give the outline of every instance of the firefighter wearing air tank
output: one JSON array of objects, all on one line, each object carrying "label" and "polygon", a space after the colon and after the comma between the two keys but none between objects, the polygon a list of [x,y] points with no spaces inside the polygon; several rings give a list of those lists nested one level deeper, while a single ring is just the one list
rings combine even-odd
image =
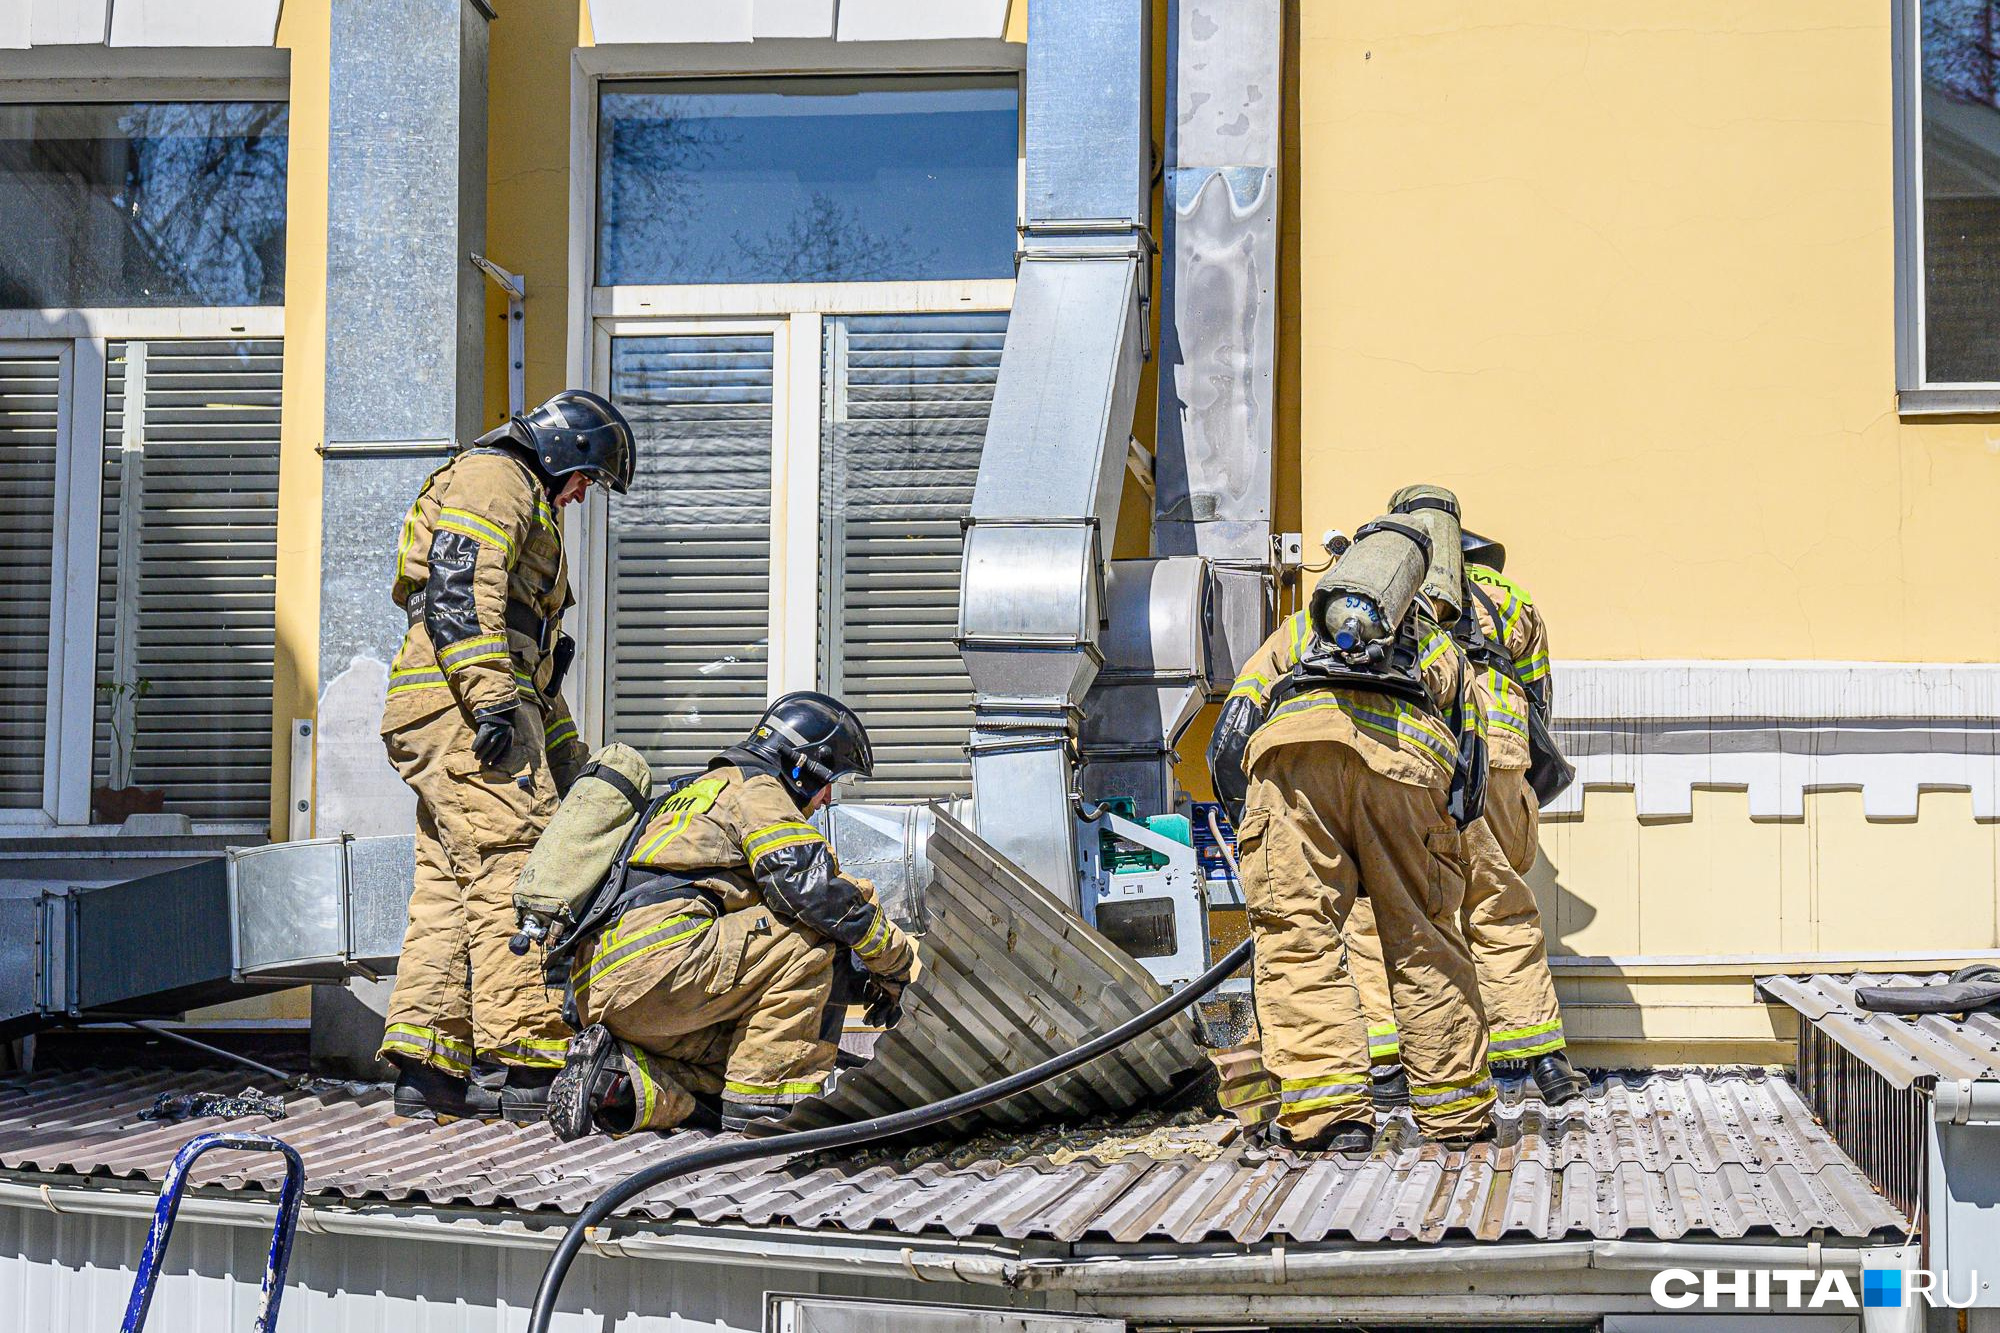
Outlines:
[{"label": "firefighter wearing air tank", "polygon": [[534,961],[512,953],[514,880],[587,754],[559,691],[573,646],[558,628],[571,599],[559,513],[596,482],[622,494],[634,476],[635,446],[629,425],[615,407],[593,394],[569,389],[481,438],[427,478],[403,521],[392,596],[410,623],[390,673],[381,731],[390,760],[417,795],[415,887],[381,1054],[401,1069],[394,1101],[398,1114],[538,1119],[545,1111],[548,1084],[562,1064],[568,1031]]},{"label": "firefighter wearing air tank", "polygon": [[574,1018],[585,1024],[551,1093],[549,1119],[566,1141],[599,1129],[614,1133],[675,1127],[706,1104],[727,1129],[784,1117],[799,1102],[823,1091],[834,1065],[845,999],[835,974],[860,971],[871,1020],[889,1026],[918,967],[914,944],[888,917],[869,884],[842,876],[822,835],[806,819],[827,802],[838,777],[872,772],[873,758],[865,728],[850,708],[825,695],[801,691],[773,702],[746,740],[717,756],[706,771],[671,780],[632,847],[627,873],[613,875],[600,892],[617,896],[585,910],[570,974]]},{"label": "firefighter wearing air tank", "polygon": [[[1506,549],[1499,543],[1466,531],[1463,535],[1463,609],[1453,634],[1475,667],[1479,697],[1488,719],[1488,778],[1483,817],[1466,830],[1467,883],[1462,913],[1463,930],[1477,968],[1480,994],[1489,1027],[1489,1059],[1495,1063],[1524,1062],[1548,1105],[1582,1097],[1585,1087],[1566,1057],[1562,1015],[1548,964],[1545,936],[1534,895],[1525,878],[1538,852],[1539,798],[1529,781],[1531,710],[1547,711],[1550,685],[1549,644],[1544,620],[1526,592],[1501,573]],[[1377,1101],[1399,1105],[1409,1096],[1408,1077],[1399,1062],[1400,1039],[1382,961],[1382,946],[1370,902],[1364,898],[1348,924],[1350,963],[1367,1016]],[[1426,488],[1409,488],[1392,498],[1392,511],[1417,498]]]},{"label": "firefighter wearing air tank", "polygon": [[1404,1054],[1414,1081],[1413,1111],[1424,1132],[1454,1147],[1489,1134],[1494,1095],[1473,962],[1458,925],[1465,871],[1462,830],[1479,812],[1484,772],[1483,721],[1473,693],[1472,670],[1419,591],[1433,548],[1459,543],[1455,520],[1436,509],[1369,523],[1315,591],[1310,610],[1289,617],[1243,668],[1225,705],[1209,755],[1218,796],[1239,815],[1237,848],[1256,945],[1255,998],[1265,1066],[1279,1084],[1278,1133],[1302,1150],[1363,1151],[1373,1142],[1367,1027],[1344,955],[1342,932],[1360,893],[1372,898],[1386,951],[1395,1010],[1404,1019]]}]

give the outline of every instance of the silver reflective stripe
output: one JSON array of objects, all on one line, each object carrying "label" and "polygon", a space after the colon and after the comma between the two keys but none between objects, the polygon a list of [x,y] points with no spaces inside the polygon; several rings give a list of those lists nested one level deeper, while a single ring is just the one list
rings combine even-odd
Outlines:
[{"label": "silver reflective stripe", "polygon": [[1359,1095],[1366,1091],[1367,1085],[1362,1082],[1344,1082],[1320,1084],[1304,1087],[1284,1089],[1280,1094],[1281,1103],[1288,1104],[1311,1100]]},{"label": "silver reflective stripe", "polygon": [[1412,1106],[1425,1108],[1436,1108],[1479,1100],[1494,1095],[1494,1083],[1488,1076],[1462,1088],[1452,1088],[1430,1093],[1412,1095]]}]

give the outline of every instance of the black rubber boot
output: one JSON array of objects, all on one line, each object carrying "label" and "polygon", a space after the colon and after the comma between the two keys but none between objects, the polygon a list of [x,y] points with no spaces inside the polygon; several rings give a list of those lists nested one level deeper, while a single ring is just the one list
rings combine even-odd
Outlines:
[{"label": "black rubber boot", "polygon": [[548,1112],[551,1086],[559,1071],[543,1068],[507,1067],[499,1098],[499,1110],[502,1119],[512,1124],[531,1124],[546,1119]]},{"label": "black rubber boot", "polygon": [[788,1109],[725,1099],[721,1106],[721,1127],[725,1130],[742,1132],[753,1136],[773,1132],[789,1113]]},{"label": "black rubber boot", "polygon": [[1279,1131],[1280,1142],[1295,1151],[1309,1153],[1363,1154],[1368,1152],[1374,1147],[1375,1131],[1373,1124],[1356,1120],[1337,1122],[1318,1134],[1303,1138],[1295,1137],[1281,1127]]},{"label": "black rubber boot", "polygon": [[498,1099],[489,1090],[471,1085],[468,1080],[420,1063],[399,1064],[399,1075],[393,1094],[394,1113],[400,1117],[438,1121],[489,1117],[498,1111]]},{"label": "black rubber boot", "polygon": [[1559,1051],[1538,1056],[1532,1061],[1530,1072],[1546,1103],[1552,1106],[1583,1098],[1587,1092],[1588,1084],[1573,1068],[1565,1054]]},{"label": "black rubber boot", "polygon": [[1399,1064],[1394,1066],[1379,1067],[1371,1073],[1371,1096],[1375,1106],[1383,1111],[1409,1106],[1411,1097],[1410,1087],[1406,1070]]},{"label": "black rubber boot", "polygon": [[[543,1112],[558,1138],[567,1143],[588,1136],[599,1123],[600,1113],[616,1111],[618,1085],[627,1083],[619,1069],[615,1038],[600,1024],[587,1028],[570,1042],[564,1066],[546,1089],[543,1101]],[[628,1086],[623,1102],[628,1109],[632,1105]],[[631,1110],[627,1109],[622,1123],[629,1127]]]}]

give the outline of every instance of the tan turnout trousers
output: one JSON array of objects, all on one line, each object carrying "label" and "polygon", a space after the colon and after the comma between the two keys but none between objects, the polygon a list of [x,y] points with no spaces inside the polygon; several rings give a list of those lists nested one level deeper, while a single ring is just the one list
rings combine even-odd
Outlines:
[{"label": "tan turnout trousers", "polygon": [[763,905],[715,916],[707,905],[682,902],[634,909],[579,953],[576,995],[584,1024],[602,1023],[619,1041],[619,1054],[636,1099],[634,1130],[673,1128],[693,1111],[695,1093],[781,1110],[821,1091],[837,1057],[837,1045],[823,1037],[837,948],[832,942],[779,920]]},{"label": "tan turnout trousers", "polygon": [[1391,945],[1388,976],[1395,1010],[1405,1018],[1414,1114],[1425,1133],[1441,1138],[1469,1137],[1488,1125],[1493,1094],[1472,958],[1458,930],[1464,885],[1463,840],[1447,814],[1444,791],[1386,777],[1345,744],[1328,741],[1277,745],[1254,757],[1237,850],[1256,938],[1255,998],[1265,1065],[1280,1087],[1279,1123],[1294,1137],[1311,1137],[1342,1121],[1371,1119],[1367,1027],[1344,954],[1342,934],[1361,892],[1367,892]]},{"label": "tan turnout trousers", "polygon": [[569,1032],[559,1015],[559,997],[545,989],[537,956],[516,957],[507,946],[517,926],[511,897],[522,866],[559,802],[538,710],[518,710],[514,747],[497,768],[484,771],[471,751],[473,732],[459,709],[449,708],[384,736],[391,761],[418,796],[415,885],[382,1051],[464,1077],[476,1057],[490,1063],[539,1068],[560,1068]]},{"label": "tan turnout trousers", "polygon": [[[1523,874],[1534,864],[1539,811],[1523,770],[1490,770],[1486,815],[1464,833],[1469,867],[1461,926],[1477,968],[1479,995],[1489,1023],[1489,1058],[1494,1061],[1523,1060],[1565,1048],[1561,1013],[1547,959],[1545,937],[1533,893]],[[1378,1072],[1387,1073],[1401,1058],[1399,1032],[1384,971],[1381,940],[1371,905],[1364,899],[1349,923],[1347,938],[1351,965],[1367,1017],[1371,1062]]]}]

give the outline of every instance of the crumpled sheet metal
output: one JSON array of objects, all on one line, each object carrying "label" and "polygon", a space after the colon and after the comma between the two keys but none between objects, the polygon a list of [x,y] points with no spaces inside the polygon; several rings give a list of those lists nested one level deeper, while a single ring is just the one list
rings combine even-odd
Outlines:
[{"label": "crumpled sheet metal", "polygon": [[1757,988],[1768,999],[1788,1005],[1833,1041],[1857,1057],[1897,1089],[1931,1085],[1938,1079],[2000,1079],[2000,1017],[1993,1014],[1904,1016],[1866,1011],[1855,1001],[1855,990],[1864,987],[1922,986],[1949,982],[1948,974],[1855,974],[1848,975],[1774,976],[1759,978]]},{"label": "crumpled sheet metal", "polygon": [[[1140,1244],[1390,1242],[1797,1236],[1820,1230],[1846,1237],[1901,1235],[1907,1220],[1874,1189],[1783,1080],[1753,1071],[1623,1074],[1596,1085],[1585,1107],[1551,1110],[1520,1080],[1503,1081],[1499,1141],[1453,1155],[1421,1140],[1406,1117],[1394,1120],[1368,1159],[1302,1158],[1248,1149],[1226,1123],[1189,1114],[1011,1131],[729,1169],[675,1182],[637,1201],[627,1215],[719,1225],[771,1225],[841,1232]],[[619,1177],[707,1139],[699,1131],[558,1144],[546,1126],[395,1121],[388,1087],[344,1084],[287,1097],[288,1119],[274,1130],[303,1154],[313,1197],[575,1214]],[[240,1073],[95,1072],[0,1076],[0,1169],[35,1179],[94,1176],[157,1182],[179,1145],[223,1120],[158,1126],[137,1118],[160,1091],[238,1091]],[[195,1187],[275,1190],[283,1167],[264,1155],[216,1154],[197,1166]]]},{"label": "crumpled sheet metal", "polygon": [[[919,947],[924,973],[905,995],[902,1021],[878,1041],[870,1064],[843,1073],[828,1094],[798,1107],[789,1123],[798,1127],[848,1122],[929,1104],[993,1081],[1073,1048],[1147,1009],[1166,994],[1149,973],[961,824],[939,810],[928,849],[938,876],[924,898],[927,929]],[[1117,1052],[978,1114],[985,1122],[1020,1125],[1054,1118],[1077,1119],[1128,1111],[1172,1090],[1205,1062],[1193,1019],[1183,1013]]]}]

